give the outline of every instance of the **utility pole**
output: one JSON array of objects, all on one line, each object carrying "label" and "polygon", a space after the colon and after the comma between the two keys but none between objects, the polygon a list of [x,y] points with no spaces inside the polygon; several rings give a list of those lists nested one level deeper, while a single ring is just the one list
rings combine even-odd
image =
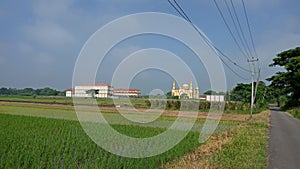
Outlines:
[{"label": "utility pole", "polygon": [[249,64],[250,62],[252,63],[251,66],[252,64],[251,69],[252,84],[251,93],[251,107],[250,118],[252,119],[253,108],[254,102],[254,62],[258,61],[257,57],[256,60],[253,56],[252,59],[248,59]]}]

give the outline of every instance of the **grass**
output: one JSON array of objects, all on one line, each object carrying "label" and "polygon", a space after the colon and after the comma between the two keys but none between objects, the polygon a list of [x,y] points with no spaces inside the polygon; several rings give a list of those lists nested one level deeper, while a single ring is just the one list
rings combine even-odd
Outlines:
[{"label": "grass", "polygon": [[[76,114],[72,105],[47,104],[43,104],[12,102],[0,102],[0,168],[82,168],[133,168],[153,168],[162,166],[171,160],[179,158],[200,146],[198,142],[199,132],[205,120],[198,119],[192,131],[184,140],[173,149],[161,155],[143,159],[133,159],[120,157],[109,153],[101,149],[86,136],[79,123]],[[219,152],[215,154],[209,159],[212,164],[220,168],[245,168],[245,162],[254,168],[261,168],[264,164],[263,157],[267,156],[262,151],[266,140],[264,134],[267,129],[265,122],[257,122],[248,125],[239,132],[226,147]],[[127,120],[117,113],[102,113],[115,129],[129,136],[136,137],[147,137],[156,135],[162,132],[176,120],[176,117],[165,116],[161,116],[155,121],[149,124],[143,125],[137,125]],[[221,121],[216,132],[220,133],[240,124],[242,122],[226,121]],[[37,98],[46,102],[53,101],[57,101],[68,102],[73,100],[69,98]],[[92,115],[98,112],[86,112]],[[24,101],[32,99],[23,97]],[[108,103],[104,98],[103,103]],[[21,98],[13,98],[9,98],[18,100]]]},{"label": "grass", "polygon": [[[21,102],[42,103],[56,104],[73,105],[73,100],[74,99],[65,97],[49,96],[36,96],[35,98],[32,96],[12,96],[0,95],[0,100],[15,101]],[[110,107],[114,107],[114,104],[126,106],[126,105],[131,104],[135,107],[141,109],[148,109],[149,107],[150,102],[146,99],[142,98],[130,98],[130,103],[128,103],[126,99],[118,99],[114,100],[112,99],[98,98],[100,99],[96,99],[98,104],[102,106],[103,107],[107,106]],[[235,103],[226,103],[226,105],[231,104],[232,104],[230,109],[227,109],[228,106],[225,106],[224,114],[248,114],[250,113],[250,109],[245,106],[244,107],[242,103],[237,103],[233,102]],[[208,109],[202,107],[207,107],[202,105],[200,108],[199,112],[209,112],[209,107],[208,105]],[[89,103],[90,99],[80,98],[79,101],[83,104]],[[252,114],[256,114],[262,111],[264,109],[254,109]],[[201,102],[198,104],[202,104],[209,105],[209,103],[205,102]],[[167,110],[176,110],[176,108],[172,107]],[[167,100],[173,102],[174,100]]]},{"label": "grass", "polygon": [[4,95],[0,95],[0,100],[4,100],[17,101],[26,101],[37,102],[41,102],[58,103],[67,103],[71,104],[73,102],[72,99],[72,98],[61,97],[53,96],[36,96],[36,98],[35,98],[32,96],[18,96]]},{"label": "grass", "polygon": [[262,168],[266,168],[267,162],[267,151],[266,153],[267,145],[268,119],[269,113],[265,113],[262,115],[254,116],[252,124],[249,122],[243,125],[237,133],[233,136],[231,141],[223,147],[221,151],[215,153],[207,159],[213,168],[241,168],[245,169]]},{"label": "grass", "polygon": [[[29,96],[14,96],[0,95],[0,100],[15,101],[19,101],[37,103],[37,102],[46,103],[59,103],[68,105],[72,105],[73,104],[73,100],[74,99],[65,97],[59,96],[61,97],[55,96],[35,96],[37,97]],[[139,98],[140,99],[132,98],[130,100],[131,104],[135,106],[136,105],[142,108],[146,106],[146,104],[145,99]],[[97,99],[96,99],[98,104],[103,105],[114,105],[114,101],[113,99],[99,98]],[[119,104],[125,104],[127,103],[125,99],[116,99],[118,105]],[[80,98],[81,101],[79,102],[85,103],[86,98]]]},{"label": "grass", "polygon": [[[152,157],[138,159],[121,157],[110,153],[99,147],[86,135],[78,121],[36,117],[4,114],[0,114],[0,168],[153,168],[162,166],[172,159],[178,158],[200,146],[198,142],[199,132],[190,132],[185,139],[178,144],[172,149],[162,154]],[[126,135],[139,138],[143,138],[156,135],[166,130],[162,128],[145,127],[129,125],[123,125],[113,124],[112,127]],[[122,142],[117,145],[122,146]],[[165,143],[169,140],[163,140]]]},{"label": "grass", "polygon": [[253,115],[252,122],[248,121],[240,124],[235,127],[220,133],[215,134],[211,136],[209,140],[195,150],[191,152],[186,154],[182,157],[173,161],[169,162],[166,166],[160,168],[173,168],[177,169],[194,168],[228,168],[233,169],[237,168],[241,169],[246,168],[266,168],[267,158],[266,148],[267,142],[267,134],[269,121],[269,117],[270,111],[264,111],[260,113]]},{"label": "grass", "polygon": [[[29,116],[60,119],[71,120],[77,121],[78,119],[75,111],[72,105],[43,104],[26,103],[12,102],[0,102],[0,114],[22,115]],[[167,128],[170,127],[177,118],[176,116],[161,116],[153,122],[144,124],[132,122],[126,119],[117,112],[103,112],[102,110],[102,114],[105,118],[110,124],[134,125],[153,127]],[[241,122],[227,121],[221,121],[219,126],[216,132],[221,132],[239,124]],[[205,119],[197,119],[195,124],[193,128],[194,131],[200,131],[202,125],[205,121]],[[87,116],[91,118],[98,114],[98,112],[90,111],[90,113],[87,109]],[[153,116],[148,114],[143,114],[138,117],[145,118],[150,118]],[[88,109],[88,106],[83,108]],[[135,114],[131,116],[136,116]]]},{"label": "grass", "polygon": [[[192,130],[183,141],[167,152],[154,157],[139,159],[126,158],[117,156],[107,152],[99,147],[87,137],[77,119],[76,113],[71,105],[25,103],[15,102],[0,102],[0,168],[154,168],[165,164],[172,159],[178,158],[200,146],[198,142],[199,132],[204,122],[204,119],[198,119]],[[176,117],[164,116],[159,117],[156,121],[143,125],[137,125],[130,122],[117,113],[103,113],[104,117],[110,122],[112,127],[124,134],[134,137],[147,137],[156,135],[162,132],[173,123]],[[225,121],[221,121],[219,126],[216,132],[221,132],[239,124],[241,122]],[[92,115],[97,114],[97,112],[86,112]],[[165,143],[169,140],[163,140]]]},{"label": "grass", "polygon": [[251,169],[256,168],[266,168],[266,134],[267,128],[265,125],[257,124],[253,124],[248,126],[241,129],[228,145],[227,145],[219,152],[215,154],[210,158],[210,162],[218,168],[242,168],[246,169],[247,168]]},{"label": "grass", "polygon": [[286,111],[289,113],[294,117],[298,119],[300,119],[300,107],[296,108],[293,108]]},{"label": "grass", "polygon": [[39,104],[19,103],[4,102],[0,102],[0,113],[5,114],[20,115],[33,116],[40,117],[53,118],[62,119],[73,120],[77,120],[77,117],[73,107],[71,106],[63,105],[59,105]]},{"label": "grass", "polygon": [[[163,164],[172,159],[183,155],[199,146],[198,140],[199,134],[195,132],[190,132],[187,137],[172,149],[162,154],[153,157],[143,158],[142,159],[121,157],[110,153],[99,147],[85,134],[79,123],[75,121],[23,116],[0,114],[0,168],[154,168]],[[117,125],[113,125],[113,127],[125,134],[135,137],[146,137],[156,135],[164,131],[164,129],[156,128]],[[122,142],[117,145],[122,147]]]}]

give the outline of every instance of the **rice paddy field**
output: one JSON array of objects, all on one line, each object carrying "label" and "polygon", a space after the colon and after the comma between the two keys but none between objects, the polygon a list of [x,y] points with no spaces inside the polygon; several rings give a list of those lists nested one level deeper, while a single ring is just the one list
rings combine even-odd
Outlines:
[{"label": "rice paddy field", "polygon": [[[102,149],[87,136],[77,121],[63,120],[35,117],[0,114],[0,133],[1,137],[0,148],[0,168],[153,168],[162,165],[173,158],[176,158],[193,149],[199,145],[197,141],[199,134],[195,132],[191,132],[181,143],[171,150],[163,154],[153,157],[137,159],[138,158],[126,158],[115,155]],[[156,128],[115,125],[112,126],[125,134],[136,137],[147,137],[161,133],[164,129]]]},{"label": "rice paddy field", "polygon": [[[192,129],[184,139],[173,148],[166,152],[156,156],[144,158],[129,158],[116,155],[106,151],[91,140],[86,134],[82,128],[77,118],[76,114],[72,105],[54,104],[49,104],[49,101],[43,100],[44,103],[10,102],[0,101],[0,168],[158,168],[163,166],[170,161],[177,159],[201,146],[198,141],[199,137],[199,133],[204,122],[204,119],[198,119]],[[132,137],[141,138],[145,138],[157,135],[165,131],[176,119],[176,117],[170,116],[162,116],[150,123],[140,124],[132,123],[117,113],[111,111],[102,113],[113,128],[121,133]],[[215,132],[220,133],[236,126],[242,122],[238,121],[222,121]],[[67,101],[62,98],[62,100],[56,100],[56,102],[63,102]],[[97,112],[88,112],[92,114]]]}]

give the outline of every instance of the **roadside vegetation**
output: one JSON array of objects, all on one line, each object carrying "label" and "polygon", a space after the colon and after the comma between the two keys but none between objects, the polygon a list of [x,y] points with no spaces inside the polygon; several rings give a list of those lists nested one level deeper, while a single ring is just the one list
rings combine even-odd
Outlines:
[{"label": "roadside vegetation", "polygon": [[289,113],[294,117],[298,119],[300,119],[300,107],[296,108],[291,108],[286,111]]},{"label": "roadside vegetation", "polygon": [[267,154],[266,150],[267,146],[267,134],[268,128],[266,124],[254,123],[245,126],[241,128],[239,132],[234,136],[229,144],[224,146],[221,151],[216,153],[209,157],[209,161],[210,165],[215,166],[212,168],[223,168],[221,169],[229,168],[241,168],[245,169],[262,168],[260,169],[266,168],[267,163],[266,158],[267,160]]},{"label": "roadside vegetation", "polygon": [[277,66],[282,67],[286,70],[278,73],[267,79],[271,82],[270,86],[273,91],[273,96],[275,96],[277,103],[282,109],[291,113],[294,117],[299,118],[300,96],[300,82],[299,84],[300,78],[300,47],[295,47],[297,48],[287,50],[277,54],[277,57],[273,58],[273,63],[268,66],[274,67]]},{"label": "roadside vegetation", "polygon": [[239,168],[248,169],[257,168],[266,168],[267,162],[267,146],[268,128],[270,111],[268,110],[254,115],[252,120],[241,123],[235,127],[220,133],[214,135],[206,142],[202,146],[198,147],[195,151],[185,154],[183,157],[170,162],[165,166],[160,168],[184,169],[187,168],[201,168],[205,169],[216,168],[224,169]]}]

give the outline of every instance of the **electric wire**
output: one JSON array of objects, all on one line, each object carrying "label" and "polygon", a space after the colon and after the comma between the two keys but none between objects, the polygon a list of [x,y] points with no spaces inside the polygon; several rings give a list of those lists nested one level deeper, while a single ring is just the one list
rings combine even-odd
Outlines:
[{"label": "electric wire", "polygon": [[259,58],[257,54],[253,39],[252,32],[250,28],[250,25],[246,9],[245,5],[244,0],[242,0],[243,7],[244,11],[244,14],[245,16],[248,29],[251,41],[254,52],[257,58]]},{"label": "electric wire", "polygon": [[[207,44],[209,46],[213,49],[214,52],[216,50],[220,53],[215,53],[219,56],[219,54],[220,54],[226,58],[235,65],[242,69],[243,70],[248,72],[252,72],[242,67],[236,63],[234,62],[226,55],[219,49],[208,40],[199,30],[193,23],[188,16],[176,1],[177,0],[173,0],[176,5],[176,6],[168,0],[168,1],[171,5],[178,13],[179,15],[185,19],[188,23],[192,25],[192,26],[204,40]],[[221,60],[224,64],[226,66],[235,74],[239,77],[245,80],[250,80],[248,79],[247,79],[238,74],[227,64],[226,63],[224,60],[219,57]]]},{"label": "electric wire", "polygon": [[[247,52],[251,57],[252,55],[252,53],[249,47],[248,42],[245,37],[243,29],[242,29],[240,21],[238,16],[237,15],[237,14],[234,4],[232,0],[230,0],[230,2],[232,9],[233,12],[231,12],[230,8],[227,2],[227,0],[224,0],[228,11],[230,15],[231,19],[232,20],[236,31],[241,42],[243,46],[245,51],[247,51]],[[235,18],[234,20],[233,15],[234,13]]]},{"label": "electric wire", "polygon": [[[224,54],[209,41],[198,29],[192,22],[189,18],[185,13],[184,11],[176,1],[177,0],[173,0],[177,6],[178,6],[179,10],[168,0],[168,1],[173,7],[186,21],[192,25],[194,29],[198,32],[205,42],[212,48],[212,47],[217,51],[219,52],[216,52],[217,55],[222,54],[224,57]],[[258,61],[258,56],[255,48],[253,39],[250,27],[249,21],[246,10],[245,5],[243,0],[242,0],[243,4],[244,13],[247,21],[248,30],[250,35],[251,39],[252,46],[257,59]],[[254,58],[252,54],[243,32],[238,18],[236,14],[236,11],[234,6],[232,0],[231,0],[231,4],[236,18],[237,20],[245,42],[249,51],[252,56],[252,61]],[[255,101],[259,84],[260,74],[261,68],[260,70],[260,66],[258,63],[258,71],[256,84],[254,93],[252,96],[253,100],[254,99],[252,103]],[[223,63],[226,66],[236,75],[242,79],[248,80],[250,79],[246,79],[238,74],[237,72],[233,71],[229,65],[220,57],[219,57],[220,59]],[[215,4],[217,7],[227,27],[228,28],[229,28],[228,23],[227,25],[224,16],[222,16],[222,13],[216,2],[216,0],[214,0]],[[228,56],[228,59],[225,54],[225,57],[231,62],[234,63]],[[252,116],[252,104],[251,106],[251,118]],[[253,69],[252,73],[256,73]],[[232,35],[232,31],[230,31]],[[232,36],[233,38],[235,37],[233,36]],[[247,61],[250,62],[250,60]],[[239,47],[238,43],[237,44]],[[253,79],[252,82],[253,84]]]},{"label": "electric wire", "polygon": [[248,17],[247,12],[245,5],[244,0],[242,0],[243,10],[244,8],[244,14],[245,16],[248,29],[251,41],[254,52],[255,55],[258,61],[258,71],[257,80],[256,87],[255,91],[254,98],[256,98],[258,87],[260,80],[259,81],[260,77],[261,69],[260,67],[259,58],[257,54],[253,39],[252,32],[250,28],[250,25]]},{"label": "electric wire", "polygon": [[214,0],[214,3],[221,17],[229,32],[232,38],[242,54],[247,58],[250,58],[249,54],[244,51],[238,42],[236,38],[233,33],[233,32],[230,27],[225,18],[225,17],[218,4],[216,1],[217,0]]},{"label": "electric wire", "polygon": [[233,70],[221,57],[220,59],[225,66],[232,72],[237,76],[242,79],[245,80],[251,80],[246,78],[245,78]]},{"label": "electric wire", "polygon": [[[231,59],[226,55],[206,38],[193,23],[184,11],[176,1],[177,0],[173,0],[176,5],[176,6],[169,0],[168,0],[169,4],[174,8],[181,17],[185,19],[188,23],[192,25],[192,26],[198,33],[203,39],[213,50],[214,51],[216,50],[217,52],[215,53],[219,56],[219,54],[220,54],[226,58],[233,64],[243,70],[248,72],[252,72],[251,71],[246,69],[239,65]],[[230,71],[231,71],[236,75],[242,79],[247,80],[249,80],[240,75],[231,68],[223,59],[219,57],[220,59],[223,63],[224,65],[228,67]]]},{"label": "electric wire", "polygon": [[[227,2],[227,0],[224,0],[225,4],[230,15],[231,19],[233,23],[238,36],[244,49],[243,53],[245,53],[248,55],[247,60],[251,60],[248,58],[250,58],[254,59],[247,40],[246,39],[245,34],[243,30],[238,16],[237,15],[237,14],[233,1],[231,0],[230,1],[233,12],[231,10]],[[233,32],[230,27],[224,16],[224,15],[216,0],[214,0],[215,6],[217,7],[218,11],[222,18],[222,19],[230,33],[233,39],[235,39],[235,37],[233,34]],[[251,32],[249,21],[248,17],[246,17],[248,28],[250,31]],[[253,48],[255,48],[254,45],[252,36],[252,32],[251,35],[251,40]],[[246,9],[244,6],[243,10],[244,8],[245,17],[247,14]],[[239,48],[241,48],[240,45],[237,44],[238,43],[237,40],[234,40],[236,43]],[[237,23],[239,27],[239,31],[237,28]],[[234,13],[235,18],[234,20],[233,15]],[[256,53],[256,50],[254,50],[254,53]],[[255,70],[254,73],[257,73]],[[250,69],[250,65],[249,63],[249,67]]]}]

